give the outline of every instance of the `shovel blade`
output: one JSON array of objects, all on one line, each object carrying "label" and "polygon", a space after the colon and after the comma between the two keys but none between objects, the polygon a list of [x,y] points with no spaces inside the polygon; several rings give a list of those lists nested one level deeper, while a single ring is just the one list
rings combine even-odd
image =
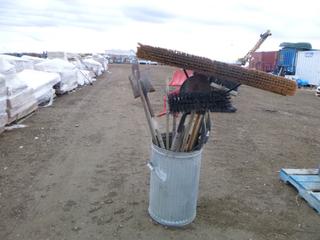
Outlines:
[{"label": "shovel blade", "polygon": [[132,63],[132,75],[129,76],[129,80],[131,85],[134,97],[135,98],[141,97],[140,96],[140,94],[138,85],[138,81],[140,81],[141,84],[144,92],[145,94],[150,92],[154,92],[155,90],[151,83],[150,82],[149,78],[146,74],[142,73],[141,75],[138,64],[134,63],[133,65]]}]

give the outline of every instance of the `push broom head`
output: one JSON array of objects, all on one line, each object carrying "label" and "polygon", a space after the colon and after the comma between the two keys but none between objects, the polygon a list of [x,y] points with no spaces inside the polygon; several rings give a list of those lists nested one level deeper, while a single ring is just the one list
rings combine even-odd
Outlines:
[{"label": "push broom head", "polygon": [[137,57],[153,61],[180,68],[193,70],[203,74],[209,75],[221,80],[232,81],[238,84],[242,84],[283,95],[294,95],[297,87],[295,81],[290,80],[285,78],[268,74],[264,72],[242,68],[242,67],[213,60],[206,58],[172,50],[139,44],[137,51]]},{"label": "push broom head", "polygon": [[214,89],[210,86],[209,78],[203,75],[198,74],[188,78],[182,85],[178,94],[176,93],[171,94],[168,96],[168,100],[170,112],[174,113],[183,112],[193,112],[191,111],[200,112],[204,112],[208,111],[215,112],[232,112],[231,109],[234,109],[231,104],[231,99],[229,93],[226,93],[224,90]]},{"label": "push broom head", "polygon": [[200,112],[204,112],[208,111],[213,112],[230,112],[230,109],[233,109],[231,103],[229,94],[224,92],[223,90],[216,90],[218,91],[213,91],[209,93],[194,92],[188,93],[171,94],[168,99],[170,112],[176,113],[179,112],[193,112],[191,111]]}]

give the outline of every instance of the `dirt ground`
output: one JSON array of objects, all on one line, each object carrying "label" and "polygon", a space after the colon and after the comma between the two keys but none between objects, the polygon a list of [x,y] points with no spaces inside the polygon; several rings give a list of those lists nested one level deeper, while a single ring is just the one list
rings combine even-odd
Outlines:
[{"label": "dirt ground", "polygon": [[[88,86],[56,99],[52,107],[42,108],[24,122],[29,127],[4,133],[0,137],[0,240],[23,239],[34,240],[43,239],[177,239],[297,239],[320,240],[320,217],[307,203],[297,196],[296,190],[280,181],[278,176],[280,168],[315,168],[320,162],[320,98],[314,97],[314,92],[300,89],[295,97],[283,97],[241,85],[239,95],[233,101],[238,110],[237,114],[213,113],[212,118],[214,125],[209,141],[205,147],[202,160],[197,216],[194,222],[188,226],[178,229],[166,228],[151,221],[147,213],[149,185],[149,171],[146,165],[149,156],[150,138],[140,99],[134,99],[127,77],[130,71],[130,65],[110,65],[110,73],[105,74],[92,86]],[[151,94],[151,100],[156,111],[160,111],[162,106],[163,85],[174,69],[163,66],[143,66],[142,68],[150,72],[156,92]]]}]

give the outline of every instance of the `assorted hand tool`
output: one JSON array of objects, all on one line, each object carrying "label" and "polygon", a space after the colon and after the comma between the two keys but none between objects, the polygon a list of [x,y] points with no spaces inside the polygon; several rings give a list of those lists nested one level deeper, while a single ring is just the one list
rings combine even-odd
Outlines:
[{"label": "assorted hand tool", "polygon": [[[210,117],[209,112],[224,112],[231,107],[232,107],[229,94],[225,91],[213,88],[210,85],[210,80],[207,76],[196,73],[194,75],[188,78],[182,85],[179,92],[174,92],[168,95],[168,106],[172,114],[182,113],[183,114],[179,124],[177,136],[173,140],[171,151],[188,152],[200,149],[207,141],[211,126]],[[189,118],[187,124],[185,123],[187,115]]]},{"label": "assorted hand tool", "polygon": [[[139,44],[137,57],[181,68],[173,75],[179,77],[171,79],[171,87],[176,79],[177,88],[169,93],[169,84],[167,80],[164,100],[165,108],[158,116],[166,116],[165,122],[166,126],[164,133],[161,133],[157,124],[147,95],[150,90],[150,86],[139,70],[137,63],[133,65],[132,72],[130,79],[134,92],[137,87],[136,97],[140,96],[148,122],[153,142],[151,149],[151,156],[148,165],[151,171],[150,175],[149,214],[153,219],[161,224],[171,226],[183,226],[193,221],[196,212],[202,148],[209,138],[211,127],[210,112],[233,112],[237,110],[232,106],[230,94],[242,84],[283,95],[293,95],[296,90],[296,83],[290,80],[258,71],[250,70],[238,66],[220,62],[176,51]],[[172,125],[172,132],[168,132],[171,115],[173,118]]]},{"label": "assorted hand tool", "polygon": [[[231,99],[232,91],[242,84],[283,95],[294,95],[296,88],[296,83],[283,77],[275,76],[259,71],[246,69],[241,67],[196,56],[181,52],[139,44],[137,53],[137,57],[181,68],[186,75],[186,79],[178,90],[169,93],[168,80],[166,83],[166,96],[165,101],[166,109],[165,113],[166,117],[166,131],[162,134],[155,119],[154,114],[148,96],[148,92],[155,91],[150,82],[139,70],[138,64],[132,64],[132,74],[129,78],[133,89],[134,97],[140,97],[143,105],[152,137],[153,143],[162,148],[176,152],[189,152],[201,149],[208,139],[211,128],[210,112],[235,112],[236,110],[231,103]],[[172,126],[172,131],[169,132],[170,115],[173,117]],[[193,71],[193,75],[189,77],[187,69]],[[176,126],[179,114],[181,115],[177,128]]]},{"label": "assorted hand tool", "polygon": [[[162,148],[173,151],[180,152],[188,152],[196,150],[200,150],[202,146],[206,143],[209,135],[211,125],[209,112],[224,111],[231,106],[229,93],[222,90],[212,88],[208,77],[201,74],[196,74],[188,78],[183,84],[178,92],[169,93],[168,80],[166,83],[166,102],[167,106],[166,111],[166,130],[164,134],[161,134],[158,122],[156,121],[152,107],[147,94],[155,90],[148,79],[144,74],[140,72],[138,64],[132,64],[132,65],[132,73],[129,78],[133,91],[134,98],[140,97],[143,105],[149,128],[152,137],[153,143]],[[172,132],[169,132],[169,117],[173,117]],[[176,122],[180,113],[181,115],[177,129]]]}]

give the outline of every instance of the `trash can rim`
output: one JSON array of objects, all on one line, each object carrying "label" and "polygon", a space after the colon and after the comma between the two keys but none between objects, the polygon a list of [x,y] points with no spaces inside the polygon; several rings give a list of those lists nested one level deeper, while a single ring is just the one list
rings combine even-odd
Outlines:
[{"label": "trash can rim", "polygon": [[151,142],[152,149],[158,153],[164,156],[168,156],[176,158],[184,158],[188,157],[192,158],[193,157],[201,154],[203,149],[202,147],[202,149],[190,152],[176,152],[161,148],[152,143]]}]

